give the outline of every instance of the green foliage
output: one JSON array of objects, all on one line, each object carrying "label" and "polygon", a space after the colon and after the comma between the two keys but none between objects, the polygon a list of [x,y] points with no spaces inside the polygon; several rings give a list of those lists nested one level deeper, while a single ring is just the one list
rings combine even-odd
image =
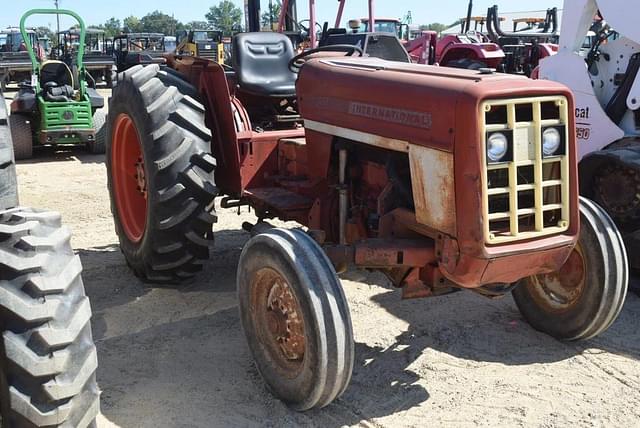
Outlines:
[{"label": "green foliage", "polygon": [[434,32],[440,33],[445,30],[451,27],[444,24],[438,23],[431,23],[433,24],[424,25],[420,26],[420,29],[423,30],[436,31]]},{"label": "green foliage", "polygon": [[272,23],[276,25],[279,21],[279,19],[281,12],[281,4],[276,2],[269,5],[269,10],[263,13],[261,19],[263,27],[269,27]]},{"label": "green foliage", "polygon": [[55,32],[50,29],[49,27],[45,26],[40,26],[36,28],[36,32],[38,37],[47,37],[50,39],[51,43],[56,43],[56,39],[57,39]]},{"label": "green foliage", "polygon": [[104,23],[101,27],[105,32],[105,37],[112,38],[121,33],[121,21],[113,17]]},{"label": "green foliage", "polygon": [[189,29],[200,30],[205,30],[209,29],[210,24],[206,21],[191,21],[185,25],[185,28]]},{"label": "green foliage", "polygon": [[125,18],[123,22],[123,27],[124,31],[128,33],[141,32],[142,30],[142,26],[141,22],[137,17],[133,16],[128,16],[130,17]]},{"label": "green foliage", "polygon": [[173,17],[156,10],[146,15],[139,20],[143,32],[156,33],[161,33],[167,35],[174,35],[178,29],[182,29],[183,25]]},{"label": "green foliage", "polygon": [[231,0],[221,0],[217,6],[211,6],[209,11],[205,16],[209,23],[215,28],[223,32],[224,36],[230,36],[235,32],[241,30],[242,26],[242,18],[243,14],[241,9],[235,5]]}]

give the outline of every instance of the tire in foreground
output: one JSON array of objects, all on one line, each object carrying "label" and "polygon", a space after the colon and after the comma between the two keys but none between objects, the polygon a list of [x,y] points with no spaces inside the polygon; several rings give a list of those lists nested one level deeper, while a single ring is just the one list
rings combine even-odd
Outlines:
[{"label": "tire in foreground", "polygon": [[21,208],[0,212],[0,413],[3,427],[86,427],[94,421],[99,411],[99,393],[95,378],[97,355],[91,332],[91,308],[85,293],[81,275],[82,267],[78,256],[74,254],[69,242],[70,236],[69,230],[60,225],[60,214]]},{"label": "tire in foreground", "polygon": [[304,232],[297,230],[272,229],[251,239],[243,250],[238,268],[238,285],[239,303],[242,325],[257,367],[271,392],[293,409],[301,411],[324,407],[340,396],[349,384],[354,364],[354,345],[351,321],[346,299],[333,266],[320,247]]}]

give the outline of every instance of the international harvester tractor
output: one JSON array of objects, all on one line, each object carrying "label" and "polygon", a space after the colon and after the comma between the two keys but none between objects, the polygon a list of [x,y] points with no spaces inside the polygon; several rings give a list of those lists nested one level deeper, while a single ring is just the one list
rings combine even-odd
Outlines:
[{"label": "international harvester tractor", "polygon": [[[233,40],[232,71],[203,58],[169,56],[166,65],[137,66],[120,75],[109,107],[107,164],[113,215],[124,255],[135,272],[144,279],[173,282],[192,277],[208,255],[215,218],[214,200],[219,194],[221,207],[252,207],[258,222],[244,226],[252,235],[239,258],[237,281],[241,321],[257,367],[272,393],[295,409],[301,411],[328,405],[348,387],[354,363],[354,340],[348,305],[337,274],[351,266],[383,272],[404,298],[431,297],[466,289],[493,298],[511,292],[525,319],[535,328],[565,340],[585,339],[601,333],[616,319],[625,297],[628,276],[624,245],[612,221],[597,205],[578,196],[573,97],[565,85],[510,75],[393,62],[360,56],[361,50],[353,46],[327,46],[295,55],[290,39],[281,33],[239,33]],[[299,229],[273,228],[267,221],[274,218],[300,223]]]}]

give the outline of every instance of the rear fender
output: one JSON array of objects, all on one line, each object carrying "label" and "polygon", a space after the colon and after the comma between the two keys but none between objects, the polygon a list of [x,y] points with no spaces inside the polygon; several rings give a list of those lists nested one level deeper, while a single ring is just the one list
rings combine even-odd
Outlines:
[{"label": "rear fender", "polygon": [[445,66],[451,61],[465,58],[476,59],[487,64],[488,67],[496,68],[504,60],[504,53],[498,45],[491,43],[485,43],[481,44],[452,44],[444,49],[440,60],[440,64]]}]

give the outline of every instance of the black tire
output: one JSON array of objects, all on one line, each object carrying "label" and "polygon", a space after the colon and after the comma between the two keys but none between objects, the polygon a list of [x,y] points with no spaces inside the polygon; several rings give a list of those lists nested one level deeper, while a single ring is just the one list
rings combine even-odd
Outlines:
[{"label": "black tire", "polygon": [[11,131],[9,125],[9,119],[4,98],[0,92],[0,211],[10,208],[16,207],[18,203],[17,183]]},{"label": "black tire", "polygon": [[114,64],[106,74],[105,77],[107,88],[113,88],[116,86],[117,82],[117,68]]},{"label": "black tire", "polygon": [[466,58],[454,60],[448,62],[443,66],[454,68],[459,68],[471,70],[478,70],[482,68],[487,68],[487,64],[478,60]]},{"label": "black tire", "polygon": [[31,118],[25,115],[15,113],[10,115],[9,119],[13,142],[15,160],[30,159],[33,155],[33,135],[31,125]]},{"label": "black tire", "polygon": [[95,130],[95,136],[94,140],[88,143],[87,147],[90,153],[95,154],[104,154],[106,150],[106,117],[105,113],[101,110],[96,110],[93,117],[93,121]]},{"label": "black tire", "polygon": [[[204,123],[204,106],[197,101],[181,93],[179,88],[168,81],[166,73],[160,72],[158,65],[142,66],[138,65],[120,74],[111,101],[107,124],[107,152],[106,161],[112,211],[121,248],[128,263],[137,276],[145,280],[160,283],[177,283],[193,277],[202,267],[200,260],[208,259],[213,239],[212,226],[217,219],[214,203],[217,192],[214,180],[215,159],[209,154],[211,133]],[[147,189],[147,219],[143,236],[139,242],[134,242],[125,233],[117,206],[114,190],[113,139],[115,124],[121,114],[126,114],[133,120],[142,148]]]},{"label": "black tire", "polygon": [[[342,394],[350,382],[354,361],[354,345],[352,327],[347,301],[333,266],[323,251],[308,235],[298,230],[273,229],[251,239],[243,249],[237,272],[237,281],[240,313],[243,329],[258,369],[271,392],[293,409],[303,411],[326,406]],[[264,287],[262,272],[276,272],[288,286],[297,303],[295,312],[285,311],[287,320],[299,319],[298,309],[302,314],[304,333],[298,335],[305,338],[304,355],[296,360],[286,356],[283,350],[279,355],[277,347],[280,339],[274,339],[271,331],[261,314],[262,294],[271,292]],[[291,336],[282,341],[295,341]],[[290,332],[288,323],[285,331]]]},{"label": "black tire", "polygon": [[627,290],[629,270],[626,252],[621,236],[613,221],[604,210],[592,201],[581,197],[580,204],[581,231],[577,248],[570,258],[578,256],[584,261],[585,273],[579,276],[582,285],[571,298],[560,303],[561,292],[551,296],[552,290],[558,290],[559,279],[554,284],[552,275],[541,275],[523,280],[512,292],[515,301],[524,318],[536,329],[563,340],[581,340],[591,338],[605,331],[617,318],[624,303]]},{"label": "black tire", "polygon": [[17,208],[0,213],[0,329],[2,336],[0,343],[0,411],[3,427],[85,427],[93,422],[99,411],[99,393],[95,378],[97,356],[90,325],[91,311],[89,301],[85,295],[81,274],[82,267],[78,256],[74,254],[69,242],[70,236],[68,229],[60,226],[60,214]]}]

